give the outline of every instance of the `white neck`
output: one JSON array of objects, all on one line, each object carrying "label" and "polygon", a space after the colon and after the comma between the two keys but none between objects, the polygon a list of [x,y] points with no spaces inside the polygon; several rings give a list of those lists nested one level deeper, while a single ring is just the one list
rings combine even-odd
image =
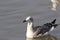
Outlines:
[{"label": "white neck", "polygon": [[32,30],[33,24],[32,22],[28,22],[27,27],[27,31],[32,31],[33,29]]},{"label": "white neck", "polygon": [[32,38],[33,36],[33,30],[32,26],[33,28],[33,23],[32,22],[28,22],[27,26],[27,30],[26,35],[27,37]]}]

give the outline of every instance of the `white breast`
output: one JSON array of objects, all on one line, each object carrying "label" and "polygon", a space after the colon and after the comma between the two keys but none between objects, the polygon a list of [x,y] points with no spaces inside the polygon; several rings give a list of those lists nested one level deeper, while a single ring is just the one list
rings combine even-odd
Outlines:
[{"label": "white breast", "polygon": [[26,37],[29,38],[33,38],[33,32],[31,31],[27,31],[26,33]]},{"label": "white breast", "polygon": [[26,37],[29,38],[33,38],[34,32],[33,34],[32,24],[34,23],[29,23],[27,24],[27,28]]}]

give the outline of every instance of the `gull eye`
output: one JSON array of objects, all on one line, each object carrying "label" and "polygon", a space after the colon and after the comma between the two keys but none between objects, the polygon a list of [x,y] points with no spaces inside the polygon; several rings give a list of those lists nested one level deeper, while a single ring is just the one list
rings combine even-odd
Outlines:
[{"label": "gull eye", "polygon": [[33,21],[33,18],[30,18],[31,21]]}]

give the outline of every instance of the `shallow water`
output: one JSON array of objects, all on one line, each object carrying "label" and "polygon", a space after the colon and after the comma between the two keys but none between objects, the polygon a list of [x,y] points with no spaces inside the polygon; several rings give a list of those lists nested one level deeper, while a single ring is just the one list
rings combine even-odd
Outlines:
[{"label": "shallow water", "polygon": [[[59,7],[58,7],[56,12],[50,10],[51,6],[51,4],[50,0],[0,0],[0,40],[26,40],[25,34],[26,32],[26,24],[22,23],[23,20],[28,16],[32,16],[34,19],[34,25],[36,26],[37,25],[41,25],[47,22],[51,22],[55,17],[57,19],[56,23],[60,23],[60,11]],[[49,33],[50,34],[56,37],[56,38],[60,38],[60,27],[59,25],[56,29]]]}]

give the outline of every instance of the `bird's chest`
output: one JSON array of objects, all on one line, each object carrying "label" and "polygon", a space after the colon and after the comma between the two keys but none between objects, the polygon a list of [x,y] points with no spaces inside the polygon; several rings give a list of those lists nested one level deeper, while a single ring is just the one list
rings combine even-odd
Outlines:
[{"label": "bird's chest", "polygon": [[26,37],[29,38],[33,38],[33,32],[30,30],[29,29],[26,33]]},{"label": "bird's chest", "polygon": [[33,32],[32,23],[28,23],[27,28],[26,37],[29,38],[33,38],[33,34],[34,36]]}]

